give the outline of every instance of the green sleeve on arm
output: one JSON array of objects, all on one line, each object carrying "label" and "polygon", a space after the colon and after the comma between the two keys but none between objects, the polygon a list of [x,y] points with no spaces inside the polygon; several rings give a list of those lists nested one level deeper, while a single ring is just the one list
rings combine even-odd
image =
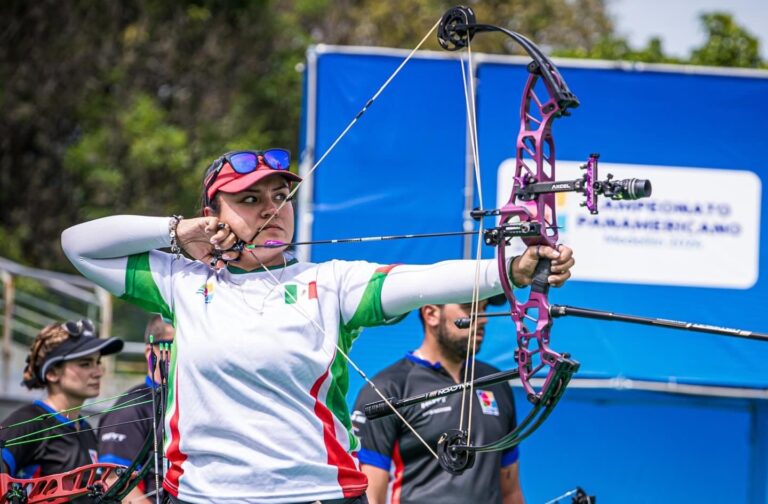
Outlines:
[{"label": "green sleeve on arm", "polygon": [[126,271],[125,292],[120,298],[136,305],[148,311],[155,313],[159,313],[167,320],[173,320],[173,315],[171,309],[163,298],[152,276],[148,252],[129,256]]},{"label": "green sleeve on arm", "polygon": [[344,329],[348,331],[358,330],[364,327],[370,327],[380,325],[385,325],[397,323],[405,317],[407,313],[401,315],[390,319],[386,319],[381,304],[381,294],[384,282],[389,272],[396,265],[390,265],[376,270],[367,285],[359,305],[350,321],[346,323]]}]

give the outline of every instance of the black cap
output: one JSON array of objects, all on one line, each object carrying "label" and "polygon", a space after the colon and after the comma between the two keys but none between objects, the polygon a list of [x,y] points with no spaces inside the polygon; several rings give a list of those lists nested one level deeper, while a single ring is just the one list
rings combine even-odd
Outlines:
[{"label": "black cap", "polygon": [[71,336],[52,350],[40,365],[36,373],[41,383],[46,383],[45,377],[48,370],[55,364],[80,358],[98,352],[103,356],[118,353],[123,349],[124,343],[121,339],[113,337],[108,339],[102,339],[95,336],[94,323],[88,319],[82,319],[78,321],[69,321],[61,325]]}]

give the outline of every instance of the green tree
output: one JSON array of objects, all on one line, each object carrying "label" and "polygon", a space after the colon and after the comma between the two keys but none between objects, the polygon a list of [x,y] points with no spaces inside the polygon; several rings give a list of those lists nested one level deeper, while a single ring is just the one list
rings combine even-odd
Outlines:
[{"label": "green tree", "polygon": [[757,68],[765,65],[760,56],[758,39],[736,23],[730,14],[723,12],[713,12],[700,15],[700,19],[708,35],[707,39],[703,45],[692,52],[690,60],[691,64],[730,67],[746,67]]},{"label": "green tree", "polygon": [[[60,231],[73,223],[111,213],[128,212],[151,214],[194,213],[203,169],[217,154],[229,149],[280,144],[297,151],[301,96],[301,75],[297,70],[310,43],[373,45],[412,48],[450,5],[436,0],[288,0],[131,0],[95,5],[89,0],[12,0],[0,4],[0,134],[0,254],[39,267],[72,270],[57,246]],[[590,48],[613,31],[602,0],[492,0],[476,4],[478,19],[491,21],[521,32],[550,48],[577,47]],[[507,53],[519,50],[501,37],[478,37],[474,50]],[[435,38],[430,36],[427,48],[438,49]]]},{"label": "green tree", "polygon": [[651,38],[646,46],[638,49],[632,48],[626,39],[609,33],[595,44],[588,47],[575,45],[553,51],[554,55],[564,57],[627,61],[653,63],[668,63],[736,67],[763,67],[767,65],[760,59],[759,41],[744,28],[738,25],[730,14],[722,12],[713,12],[700,15],[700,19],[707,34],[707,38],[702,47],[695,49],[687,59],[668,56],[664,52],[661,40],[657,37]]},{"label": "green tree", "polygon": [[611,36],[607,36],[589,49],[571,48],[553,51],[553,55],[563,57],[609,60],[617,60],[652,63],[683,63],[681,59],[668,56],[664,54],[662,40],[656,37],[650,39],[644,48],[633,49],[625,38]]}]

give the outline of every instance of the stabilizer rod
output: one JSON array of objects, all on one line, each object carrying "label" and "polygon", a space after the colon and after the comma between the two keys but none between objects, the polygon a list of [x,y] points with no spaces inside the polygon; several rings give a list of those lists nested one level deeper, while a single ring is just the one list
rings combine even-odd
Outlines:
[{"label": "stabilizer rod", "polygon": [[[550,305],[550,317],[556,318],[566,316],[572,316],[653,326],[707,333],[763,341],[768,341],[768,334],[740,329],[666,319],[637,316],[563,305]],[[471,321],[470,317],[455,319],[454,324],[459,328],[469,328]],[[477,313],[475,317],[486,317],[509,316],[508,312]]]}]

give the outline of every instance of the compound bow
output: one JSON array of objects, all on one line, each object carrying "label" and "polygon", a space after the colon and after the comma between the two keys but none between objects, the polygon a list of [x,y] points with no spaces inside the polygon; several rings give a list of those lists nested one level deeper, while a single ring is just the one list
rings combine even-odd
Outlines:
[{"label": "compound bow", "polygon": [[[524,36],[501,27],[477,23],[472,9],[460,6],[447,10],[438,27],[438,41],[443,48],[453,51],[468,47],[475,33],[502,32],[521,46],[532,59],[527,68],[529,75],[524,89],[520,111],[520,130],[517,138],[515,171],[512,192],[507,203],[499,209],[472,211],[475,221],[490,216],[498,217],[497,225],[482,232],[485,244],[495,246],[502,287],[511,309],[509,313],[473,313],[472,317],[454,321],[459,328],[470,328],[477,317],[510,315],[516,327],[518,349],[514,352],[518,369],[493,374],[479,379],[408,398],[383,400],[366,405],[364,412],[368,419],[389,415],[395,409],[470,389],[475,386],[495,384],[518,377],[533,407],[515,429],[498,440],[482,445],[472,445],[467,429],[453,429],[444,433],[438,443],[439,463],[447,471],[458,475],[473,465],[475,453],[506,450],[515,446],[530,435],[547,419],[562,396],[572,376],[579,368],[578,362],[550,347],[550,333],[554,317],[570,315],[652,325],[768,340],[768,335],[734,329],[608,313],[595,310],[549,304],[548,295],[549,290],[550,260],[542,257],[538,262],[527,301],[521,302],[515,297],[508,273],[510,267],[506,250],[512,238],[520,237],[527,246],[558,246],[555,192],[581,192],[586,199],[582,204],[593,214],[598,214],[598,197],[602,195],[615,200],[650,197],[652,189],[650,181],[639,179],[614,180],[611,174],[601,181],[598,174],[598,154],[591,154],[582,168],[586,173],[574,180],[558,181],[555,177],[555,146],[551,128],[555,119],[569,115],[569,110],[578,107],[579,103],[554,64],[539,48]],[[543,383],[538,389],[533,386],[532,379],[546,369]],[[540,97],[536,91],[543,88],[548,96]]]}]

